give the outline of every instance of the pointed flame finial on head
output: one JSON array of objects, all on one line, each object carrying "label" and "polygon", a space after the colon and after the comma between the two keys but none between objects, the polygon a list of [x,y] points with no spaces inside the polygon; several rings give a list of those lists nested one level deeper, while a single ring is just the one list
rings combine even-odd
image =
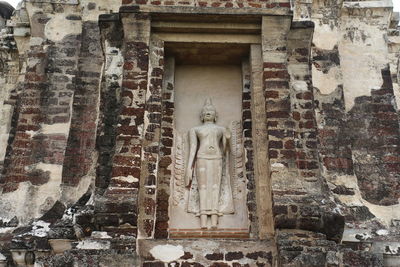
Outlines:
[{"label": "pointed flame finial on head", "polygon": [[207,99],[206,97],[205,103],[203,107],[203,109],[207,109],[209,110],[211,109],[216,110],[213,104],[212,105],[212,100],[209,96]]},{"label": "pointed flame finial on head", "polygon": [[217,118],[217,114],[215,106],[212,103],[212,101],[210,97],[207,97],[204,104],[200,117],[201,121],[204,122],[204,116],[205,116],[207,112],[212,111],[214,114],[214,122],[216,122]]}]

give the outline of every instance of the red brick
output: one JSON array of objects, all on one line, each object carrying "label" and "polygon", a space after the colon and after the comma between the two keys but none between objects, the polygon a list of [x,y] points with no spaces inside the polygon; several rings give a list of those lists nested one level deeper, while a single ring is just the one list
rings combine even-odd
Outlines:
[{"label": "red brick", "polygon": [[3,188],[2,192],[3,194],[13,192],[17,190],[19,186],[19,184],[17,183],[7,183],[3,185],[2,186],[2,190]]},{"label": "red brick", "polygon": [[289,118],[290,116],[289,112],[285,111],[274,111],[270,112],[267,112],[267,117],[270,118]]},{"label": "red brick", "polygon": [[139,163],[140,163],[140,158],[132,156],[125,156],[115,155],[113,159],[113,162],[117,165],[125,166],[136,165]]},{"label": "red brick", "polygon": [[30,131],[37,131],[41,128],[37,125],[18,125],[17,127],[17,131],[23,132]]},{"label": "red brick", "polygon": [[27,73],[25,76],[25,78],[27,81],[36,82],[44,81],[45,80],[45,76],[36,74],[34,73]]},{"label": "red brick", "polygon": [[300,169],[318,169],[318,163],[313,161],[309,161],[300,160],[296,161],[297,167]]},{"label": "red brick", "polygon": [[284,145],[285,149],[294,149],[295,147],[295,142],[293,140],[290,140],[286,141]]},{"label": "red brick", "polygon": [[304,112],[302,117],[305,119],[309,120],[313,120],[314,118],[314,112],[312,111],[306,111],[305,114]]},{"label": "red brick", "polygon": [[125,61],[124,66],[123,65],[124,70],[131,70],[135,67],[134,66],[133,62]]},{"label": "red brick", "polygon": [[137,127],[138,126],[130,126],[122,125],[117,128],[117,133],[119,134],[135,136],[138,136],[139,134]]},{"label": "red brick", "polygon": [[19,148],[28,149],[32,148],[32,144],[31,141],[27,141],[19,140],[18,139],[14,141],[13,146],[14,147]]},{"label": "red brick", "polygon": [[22,108],[22,113],[25,114],[41,114],[41,110],[38,108],[24,108],[26,107]]},{"label": "red brick", "polygon": [[309,120],[304,123],[304,128],[309,129],[313,129],[314,127],[314,122],[313,120]]},{"label": "red brick", "polygon": [[294,120],[299,121],[301,118],[301,116],[299,112],[292,112],[292,116]]},{"label": "red brick", "polygon": [[264,70],[266,68],[282,69],[286,69],[286,65],[283,63],[278,63],[268,62],[264,62],[263,65]]},{"label": "red brick", "polygon": [[276,78],[285,79],[289,78],[289,75],[287,71],[286,70],[282,70],[278,71],[264,71],[263,79],[274,79]]},{"label": "red brick", "polygon": [[294,150],[281,150],[280,153],[283,157],[283,158],[288,159],[295,159],[296,157],[296,151]]},{"label": "red brick", "polygon": [[156,205],[155,201],[151,198],[145,198],[144,201],[144,210],[146,215],[153,215],[155,211],[155,207]]},{"label": "red brick", "polygon": [[272,150],[270,148],[268,152],[269,158],[278,158],[278,151],[276,150]]},{"label": "red brick", "polygon": [[279,92],[277,91],[267,90],[265,93],[265,97],[267,98],[274,99],[279,98]]},{"label": "red brick", "polygon": [[348,169],[352,168],[353,163],[351,159],[343,158],[337,158],[329,157],[325,157],[323,160],[325,166],[328,170],[343,169]]},{"label": "red brick", "polygon": [[383,157],[383,161],[387,163],[389,162],[394,163],[400,163],[400,158],[399,156],[395,156],[391,155],[389,156],[385,156]]},{"label": "red brick", "polygon": [[113,177],[123,176],[126,177],[130,175],[131,175],[136,178],[139,178],[140,176],[140,168],[130,167],[113,167],[112,174]]},{"label": "red brick", "polygon": [[281,149],[283,148],[283,144],[282,141],[269,141],[268,143],[268,147],[270,148]]}]

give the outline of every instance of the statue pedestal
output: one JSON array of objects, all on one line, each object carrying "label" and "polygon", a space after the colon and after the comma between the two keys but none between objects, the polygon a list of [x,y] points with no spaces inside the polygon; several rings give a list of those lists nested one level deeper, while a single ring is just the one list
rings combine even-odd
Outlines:
[{"label": "statue pedestal", "polygon": [[221,238],[228,239],[226,238],[238,239],[242,239],[249,238],[249,232],[247,228],[239,229],[217,229],[213,230],[203,229],[197,228],[199,229],[170,229],[169,233],[169,237],[173,239],[186,238]]}]

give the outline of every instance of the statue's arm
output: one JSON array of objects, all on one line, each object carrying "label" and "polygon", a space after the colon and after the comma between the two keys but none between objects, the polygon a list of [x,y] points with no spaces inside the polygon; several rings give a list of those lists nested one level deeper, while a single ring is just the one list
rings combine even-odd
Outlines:
[{"label": "statue's arm", "polygon": [[231,133],[229,129],[227,127],[224,131],[222,142],[223,142],[223,147],[224,153],[229,152],[230,146],[231,137]]},{"label": "statue's arm", "polygon": [[193,165],[197,148],[197,137],[196,133],[194,129],[191,129],[189,132],[189,157],[187,166],[186,171],[185,180],[185,184],[186,186],[190,186],[192,180],[193,172]]}]

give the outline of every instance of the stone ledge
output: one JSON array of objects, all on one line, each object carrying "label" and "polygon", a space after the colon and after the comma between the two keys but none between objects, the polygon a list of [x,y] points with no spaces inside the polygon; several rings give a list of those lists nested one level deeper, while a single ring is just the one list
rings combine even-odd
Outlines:
[{"label": "stone ledge", "polygon": [[289,8],[282,7],[270,8],[223,8],[201,7],[174,6],[147,6],[149,5],[139,6],[135,5],[133,6],[122,6],[120,9],[120,13],[137,13],[141,12],[146,13],[176,14],[183,15],[193,14],[200,15],[247,15],[245,16],[254,15],[262,16],[269,15],[291,15],[292,13]]},{"label": "stone ledge", "polygon": [[79,4],[79,0],[27,0],[27,2],[36,3],[44,3],[61,4],[73,5],[77,5]]},{"label": "stone ledge", "polygon": [[120,18],[119,14],[115,13],[111,13],[113,14],[101,14],[99,17],[99,22],[108,22],[119,21],[120,19]]},{"label": "stone ledge", "polygon": [[346,2],[348,1],[343,2],[343,8],[392,8],[393,6],[391,0],[383,0],[379,1],[368,1],[350,2]]}]

